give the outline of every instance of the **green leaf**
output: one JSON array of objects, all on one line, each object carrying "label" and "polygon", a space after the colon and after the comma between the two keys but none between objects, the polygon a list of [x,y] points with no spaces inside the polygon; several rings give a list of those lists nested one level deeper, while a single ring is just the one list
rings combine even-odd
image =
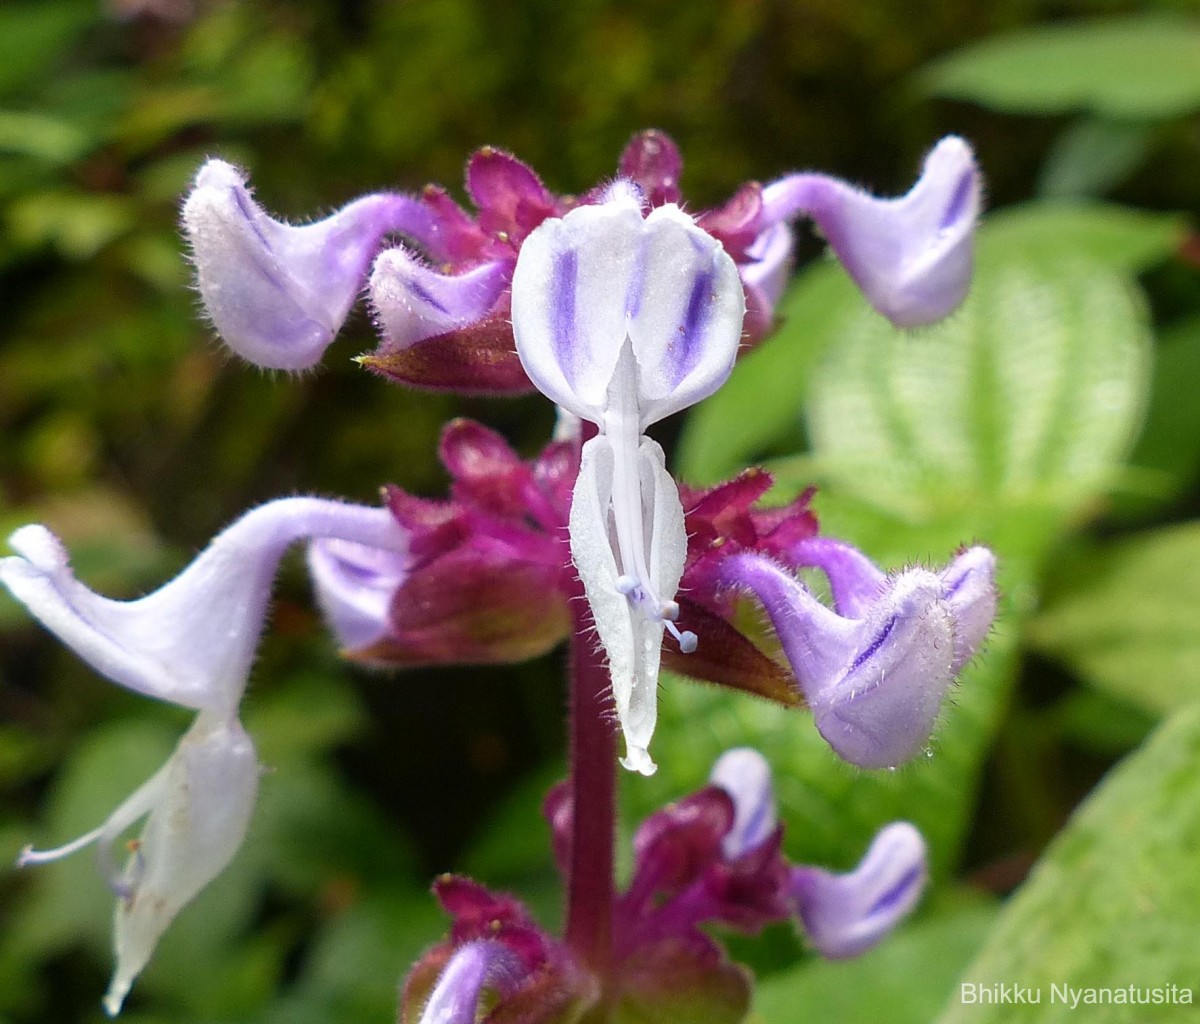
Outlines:
[{"label": "green leaf", "polygon": [[1086,549],[1056,562],[1042,613],[1029,626],[1029,640],[1037,649],[1066,663],[1086,680],[1108,692],[1155,713],[1170,711],[1200,698],[1200,636],[1196,612],[1200,605],[1200,523],[1193,522]]},{"label": "green leaf", "polygon": [[1023,986],[1040,996],[1040,1003],[1029,1005],[964,1003],[956,992],[938,1024],[971,1024],[1099,1020],[1114,1024],[1195,1020],[1195,1007],[1162,1002],[1155,1005],[1072,1006],[1057,998],[1052,986],[1115,991],[1158,989],[1167,1000],[1172,985],[1186,990],[1190,1002],[1195,1000],[1196,951],[1200,946],[1200,859],[1200,705],[1192,705],[1164,724],[1147,745],[1125,761],[1088,799],[1049,848],[1005,910],[977,958],[962,976],[965,984]]},{"label": "green leaf", "polygon": [[1056,139],[1047,155],[1037,186],[1038,194],[1049,199],[1069,199],[1102,196],[1123,182],[1147,156],[1152,138],[1152,131],[1146,125],[1122,123],[1103,118],[1085,117],[1066,128]]},{"label": "green leaf", "polygon": [[807,414],[816,463],[829,486],[914,522],[987,518],[1021,522],[1068,517],[1108,485],[1138,426],[1149,376],[1150,336],[1141,299],[1127,276],[1126,253],[1114,253],[1114,242],[1127,231],[1138,234],[1135,222],[1050,208],[999,218],[980,238],[976,279],[969,299],[951,319],[906,337],[861,305],[844,308],[838,342],[830,346],[813,376]]},{"label": "green leaf", "polygon": [[85,0],[57,0],[53,3],[28,2],[7,4],[0,11],[0,95],[15,91],[38,77],[44,76],[88,25],[99,20],[100,13],[95,4]]},{"label": "green leaf", "polygon": [[926,91],[949,98],[972,101],[1005,112],[1052,114],[1087,109],[1116,118],[1152,120],[1178,117],[1200,108],[1200,21],[1151,15],[1129,16],[1032,29],[982,41],[957,51],[931,65],[921,76]]},{"label": "green leaf", "polygon": [[814,961],[788,972],[772,976],[756,986],[750,1024],[779,1024],[798,1018],[798,1009],[803,1007],[804,1019],[831,1021],[869,1021],[873,1024],[926,1024],[942,1006],[960,974],[996,919],[996,908],[989,904],[977,903],[906,926],[875,949],[858,958],[840,962]]},{"label": "green leaf", "polygon": [[127,198],[113,194],[80,194],[47,191],[26,196],[11,204],[8,214],[8,231],[14,244],[31,249],[49,245],[54,247],[65,257],[78,260],[91,258],[105,246],[134,227],[136,219],[133,203]]},{"label": "green leaf", "polygon": [[1195,397],[1195,381],[1200,379],[1200,316],[1192,316],[1169,327],[1159,335],[1150,399],[1142,432],[1130,458],[1122,489],[1114,496],[1114,505],[1110,513],[1125,518],[1144,515],[1178,495],[1195,480],[1200,470],[1200,404]]},{"label": "green leaf", "polygon": [[87,151],[91,141],[87,135],[68,122],[45,114],[0,110],[0,151],[26,154],[55,164],[68,164]]},{"label": "green leaf", "polygon": [[1131,274],[1144,271],[1168,258],[1184,240],[1188,231],[1187,219],[1179,215],[1153,212],[1104,203],[1060,202],[1041,201],[1008,208],[987,218],[981,231],[981,273],[988,273],[987,260],[1019,259],[1022,252],[1032,249],[1044,250],[1043,262],[1052,262],[1067,254],[1102,263],[1116,270]]}]

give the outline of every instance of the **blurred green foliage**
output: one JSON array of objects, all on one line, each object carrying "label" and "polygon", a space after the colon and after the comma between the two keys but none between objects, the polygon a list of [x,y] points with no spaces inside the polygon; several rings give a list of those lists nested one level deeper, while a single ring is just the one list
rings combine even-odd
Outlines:
[{"label": "blurred green foliage", "polygon": [[[918,18],[902,0],[742,0],[725,4],[455,0],[253,1],[11,0],[0,14],[0,527],[44,520],[71,544],[81,576],[112,595],[132,594],[166,576],[248,503],[299,490],[369,500],[383,481],[437,494],[445,479],[433,456],[440,424],[460,412],[501,427],[526,452],[540,447],[552,420],[543,402],[460,401],[387,387],[349,361],[373,343],[366,317],[354,319],[320,371],[298,378],[265,375],[227,360],[198,316],[176,227],[177,202],[206,154],[243,162],[270,210],[302,219],[375,187],[457,186],[466,154],[484,142],[511,148],[564,192],[606,177],[633,130],[661,126],[682,144],[692,208],[724,198],[743,180],[816,165],[889,192],[904,188],[924,146],[951,130],[974,141],[1000,208],[981,236],[976,292],[947,324],[906,337],[868,313],[836,266],[813,258],[781,306],[782,329],[683,427],[676,466],[695,482],[769,459],[783,498],[816,481],[823,524],[888,564],[943,559],[957,543],[980,538],[1003,555],[1004,609],[989,652],[966,676],[925,760],[894,773],[866,774],[839,764],[801,715],[666,679],[655,780],[623,780],[627,821],[699,784],[724,746],[755,743],[774,761],[792,855],[848,867],[884,820],[910,816],[929,834],[939,884],[916,924],[854,964],[814,963],[786,928],[734,947],[763,977],[755,1024],[811,1018],[905,1022],[980,1019],[950,998],[957,978],[1036,970],[1079,984],[1165,984],[1182,962],[1163,951],[1200,949],[1194,902],[1195,713],[1200,667],[1193,634],[1200,595],[1200,549],[1195,536],[1200,427],[1192,382],[1200,365],[1200,244],[1179,212],[1200,208],[1199,23],[1188,0],[1005,0],[925,3]],[[511,669],[366,675],[336,663],[295,573],[285,578],[247,706],[247,724],[270,768],[249,841],[231,869],[179,918],[132,998],[125,1020],[293,1024],[391,1019],[403,970],[444,928],[425,886],[435,870],[462,869],[518,891],[553,925],[559,897],[537,804],[562,767],[563,690],[557,658]],[[91,675],[0,597],[0,860],[30,841],[60,842],[93,826],[160,762],[182,722]],[[83,858],[0,879],[0,1022],[97,1020],[109,959],[110,896]],[[1161,732],[1096,792],[1010,906],[996,907],[1099,777],[1166,716]],[[1143,1006],[1118,1021],[1172,1019]]]}]

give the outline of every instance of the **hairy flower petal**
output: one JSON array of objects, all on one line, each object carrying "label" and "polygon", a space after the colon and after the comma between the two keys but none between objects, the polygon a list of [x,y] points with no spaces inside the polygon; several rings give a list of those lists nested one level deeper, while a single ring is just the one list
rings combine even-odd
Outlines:
[{"label": "hairy flower petal", "polygon": [[[646,614],[641,604],[628,600],[621,580],[629,575],[627,567],[619,565],[609,532],[616,463],[611,442],[603,433],[584,444],[581,466],[572,502],[570,517],[571,551],[591,607],[600,639],[608,657],[615,703],[628,747],[623,765],[647,775],[656,769],[646,750],[656,723],[657,683],[664,619]],[[673,594],[682,573],[686,550],[683,514],[673,480],[666,471],[661,447],[644,438],[637,454],[643,507],[638,513],[648,520],[649,549],[646,553],[648,580],[658,593]]]},{"label": "hairy flower petal", "polygon": [[439,273],[402,248],[385,250],[376,260],[368,284],[371,304],[385,341],[376,355],[405,350],[426,339],[465,328],[482,320],[489,314],[509,282],[512,261],[491,261],[454,275]]},{"label": "hairy flower petal", "polygon": [[845,958],[859,955],[887,935],[918,903],[927,881],[926,845],[918,829],[906,822],[896,822],[880,831],[859,866],[853,872],[838,875],[813,866],[792,868],[792,893],[805,930],[814,947],[826,958]]},{"label": "hairy flower petal", "polygon": [[230,712],[240,701],[264,621],[274,575],[285,551],[294,541],[316,537],[336,537],[403,552],[406,537],[387,510],[299,496],[277,500],[251,510],[223,532],[176,578],[147,596],[131,601],[116,601],[97,594],[74,578],[65,549],[45,527],[31,524],[13,533],[10,544],[19,556],[0,559],[0,581],[50,630],[99,672],[128,689],[194,709]]},{"label": "hairy flower petal", "polygon": [[314,366],[337,334],[361,288],[368,268],[386,234],[396,232],[419,238],[429,235],[434,225],[428,209],[411,197],[395,194],[372,194],[349,204],[332,216],[306,226],[291,226],[272,218],[254,203],[242,172],[221,160],[209,160],[200,170],[182,211],[183,226],[191,244],[203,306],[226,344],[240,356],[262,367],[295,370]]},{"label": "hairy flower petal", "polygon": [[971,277],[973,232],[982,204],[981,176],[970,145],[955,135],[943,139],[926,158],[919,181],[906,196],[888,200],[878,199],[840,180],[816,173],[792,174],[764,189],[764,222],[771,225],[803,215],[814,219],[830,246],[872,305],[899,327],[914,327],[934,322],[955,309],[966,295]]}]

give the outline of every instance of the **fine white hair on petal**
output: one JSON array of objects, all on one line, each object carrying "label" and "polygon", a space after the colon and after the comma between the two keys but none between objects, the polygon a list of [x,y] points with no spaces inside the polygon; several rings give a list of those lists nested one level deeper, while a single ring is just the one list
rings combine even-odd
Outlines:
[{"label": "fine white hair on petal", "polygon": [[[615,555],[610,529],[614,458],[609,438],[601,434],[584,444],[580,471],[571,506],[570,529],[572,555],[590,605],[599,637],[608,658],[614,700],[626,742],[625,768],[651,775],[656,768],[647,750],[656,725],[657,684],[664,626],[663,619],[646,615],[644,606],[627,598],[617,584],[622,574]],[[687,555],[683,512],[674,481],[667,472],[661,446],[649,439],[643,439],[638,455],[645,514],[649,520],[647,560],[653,585],[660,594],[675,594]]]},{"label": "fine white hair on petal", "polygon": [[573,493],[569,519],[571,553],[593,615],[597,635],[607,655],[614,702],[623,727],[627,720],[637,667],[638,646],[635,640],[634,612],[628,600],[616,588],[620,574],[610,537],[611,500],[614,462],[612,447],[605,435],[598,435],[585,443],[582,449],[580,470]]},{"label": "fine white hair on petal", "polygon": [[193,709],[232,713],[242,696],[264,622],[274,577],[282,556],[293,542],[311,537],[335,537],[404,552],[406,536],[388,510],[316,498],[296,497],[276,500],[249,511],[223,532],[179,575],[154,592],[133,601],[112,600],[95,593],[74,577],[65,550],[45,527],[36,524],[18,529],[9,540],[18,556],[0,559],[0,580],[42,624],[100,673],[131,690]]},{"label": "fine white hair on petal", "polygon": [[270,217],[253,199],[244,174],[223,160],[211,159],[200,170],[182,211],[183,228],[191,245],[203,305],[225,343],[242,358],[268,369],[299,370],[315,366],[338,332],[361,289],[369,266],[383,238],[393,231],[426,238],[431,230],[429,211],[410,196],[382,193],[357,199],[324,220],[296,227]]}]

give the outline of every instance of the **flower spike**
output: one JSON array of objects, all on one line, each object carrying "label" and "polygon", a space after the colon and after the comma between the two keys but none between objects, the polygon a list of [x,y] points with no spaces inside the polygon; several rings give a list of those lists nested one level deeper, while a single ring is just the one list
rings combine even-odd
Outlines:
[{"label": "flower spike", "polygon": [[951,135],[943,139],[926,158],[920,179],[906,196],[884,201],[834,178],[814,173],[792,174],[766,187],[763,194],[763,226],[777,224],[804,215],[815,221],[829,245],[873,306],[899,327],[916,327],[935,322],[954,310],[966,295],[971,277],[973,231],[982,206],[982,178],[970,146],[962,139]]},{"label": "flower spike", "polygon": [[791,891],[804,928],[814,947],[826,958],[839,959],[858,956],[886,936],[918,903],[927,881],[926,845],[919,831],[907,822],[895,822],[878,833],[858,868],[848,874],[838,875],[816,867],[801,866],[791,869]]},{"label": "flower spike", "polygon": [[192,248],[203,305],[226,344],[241,357],[264,368],[298,370],[314,366],[337,334],[362,287],[368,268],[385,236],[395,232],[421,239],[430,237],[434,222],[427,208],[415,199],[400,194],[374,194],[351,203],[330,217],[306,226],[291,226],[270,217],[253,200],[244,175],[225,161],[213,159],[204,164],[184,205],[181,220]]},{"label": "flower spike", "polygon": [[650,775],[655,769],[646,749],[656,720],[656,687],[663,630],[670,630],[684,651],[695,649],[696,636],[673,625],[680,609],[674,598],[686,556],[683,510],[659,447],[643,435],[648,425],[711,394],[730,374],[741,335],[744,301],[736,266],[720,244],[671,203],[643,215],[643,195],[631,181],[617,181],[600,204],[577,208],[562,218],[545,220],[523,243],[512,287],[513,328],[519,357],[532,382],[557,405],[599,427],[600,434],[585,443],[570,515],[571,550],[611,666],[614,696],[627,744],[625,767]]}]

